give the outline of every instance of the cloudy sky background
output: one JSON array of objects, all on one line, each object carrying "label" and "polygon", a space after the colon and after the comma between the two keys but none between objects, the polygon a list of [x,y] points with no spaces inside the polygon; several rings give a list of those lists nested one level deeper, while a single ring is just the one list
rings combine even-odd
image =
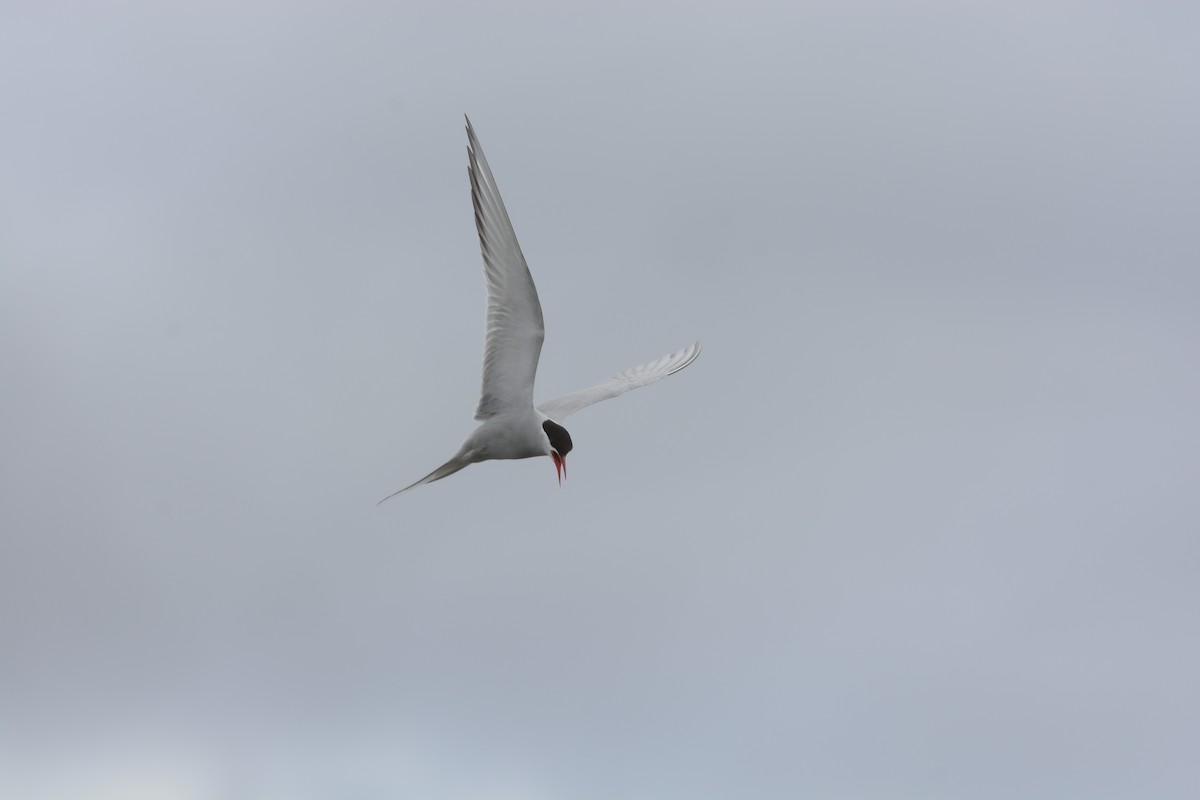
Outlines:
[{"label": "cloudy sky background", "polygon": [[[1175,3],[512,4],[7,3],[0,16],[0,795],[37,800],[383,799],[917,798],[1195,797],[1200,735],[1200,539],[1200,233],[1200,13]],[[540,290],[548,327],[537,396],[566,392],[701,338],[706,350],[685,373],[572,418],[571,476],[560,490],[549,459],[482,465],[377,507],[374,501],[441,464],[473,427],[485,300],[465,172],[464,110],[475,121]]]}]

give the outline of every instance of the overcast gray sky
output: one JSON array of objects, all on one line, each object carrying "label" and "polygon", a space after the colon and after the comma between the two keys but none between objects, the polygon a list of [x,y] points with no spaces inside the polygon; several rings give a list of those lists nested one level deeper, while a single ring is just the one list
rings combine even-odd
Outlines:
[{"label": "overcast gray sky", "polygon": [[[628,4],[6,3],[0,21],[0,795],[28,800],[383,800],[660,800],[664,798],[1194,798],[1199,784],[1200,409],[1200,13],[1185,3],[988,3]],[[549,458],[480,465],[375,508],[375,501],[441,464],[474,426],[485,296],[468,192],[463,111],[475,121],[540,291],[548,327],[537,396],[571,390],[701,338],[706,350],[685,373],[573,417],[570,477],[559,489]]]}]

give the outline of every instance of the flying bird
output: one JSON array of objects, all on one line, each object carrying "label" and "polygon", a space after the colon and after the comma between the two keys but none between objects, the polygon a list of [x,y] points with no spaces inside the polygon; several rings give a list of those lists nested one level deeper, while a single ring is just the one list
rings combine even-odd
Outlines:
[{"label": "flying bird", "polygon": [[474,417],[481,423],[450,460],[416,482],[384,498],[381,503],[409,489],[445,478],[473,463],[496,459],[519,459],[549,455],[555,465],[560,485],[565,472],[567,455],[573,448],[572,438],[561,422],[567,417],[588,406],[657,381],[685,368],[699,356],[700,341],[653,361],[631,368],[591,387],[552,399],[535,407],[532,400],[535,375],[544,338],[543,315],[536,288],[496,184],[471,122],[467,117],[468,167],[476,225],[482,254],[488,296],[481,396]]}]

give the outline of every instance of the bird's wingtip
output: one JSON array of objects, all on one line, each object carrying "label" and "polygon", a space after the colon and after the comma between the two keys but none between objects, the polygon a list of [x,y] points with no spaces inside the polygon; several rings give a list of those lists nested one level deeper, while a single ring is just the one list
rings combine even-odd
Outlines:
[{"label": "bird's wingtip", "polygon": [[685,347],[673,354],[673,359],[677,362],[667,374],[672,374],[685,368],[695,361],[698,357],[702,348],[701,341],[698,339],[691,345]]}]

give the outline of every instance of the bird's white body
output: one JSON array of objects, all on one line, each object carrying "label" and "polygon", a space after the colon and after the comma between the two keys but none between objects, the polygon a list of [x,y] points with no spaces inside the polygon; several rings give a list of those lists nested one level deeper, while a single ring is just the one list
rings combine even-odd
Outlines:
[{"label": "bird's white body", "polygon": [[531,407],[525,410],[516,410],[491,417],[478,426],[461,446],[460,455],[472,463],[487,460],[520,459],[550,455],[552,448],[547,434],[541,425],[549,418]]},{"label": "bird's white body", "polygon": [[482,422],[452,459],[420,480],[385,499],[422,484],[439,480],[473,463],[488,460],[551,456],[562,478],[566,455],[573,447],[569,433],[559,424],[564,418],[589,405],[654,382],[688,366],[699,354],[700,342],[651,362],[635,367],[587,389],[568,394],[533,407],[533,387],[544,334],[543,314],[535,287],[498,190],[469,118],[467,124],[470,183],[488,293],[485,348],[481,394],[475,417]]}]

